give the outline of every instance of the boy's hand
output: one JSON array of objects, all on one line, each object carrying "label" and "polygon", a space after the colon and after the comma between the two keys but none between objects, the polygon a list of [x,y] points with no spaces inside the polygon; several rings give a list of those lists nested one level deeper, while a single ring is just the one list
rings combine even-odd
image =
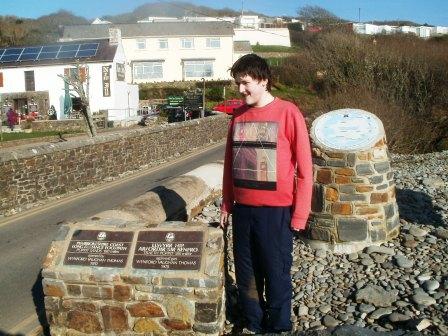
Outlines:
[{"label": "boy's hand", "polygon": [[229,225],[229,213],[223,212],[221,212],[220,219],[220,227],[224,229],[225,228]]}]

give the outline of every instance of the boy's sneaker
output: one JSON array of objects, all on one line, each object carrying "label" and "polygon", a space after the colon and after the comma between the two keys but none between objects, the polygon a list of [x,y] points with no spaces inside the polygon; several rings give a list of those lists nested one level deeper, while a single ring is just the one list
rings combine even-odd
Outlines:
[{"label": "boy's sneaker", "polygon": [[242,333],[244,335],[255,334],[253,335],[257,334],[256,332],[251,330],[247,328],[243,328]]}]

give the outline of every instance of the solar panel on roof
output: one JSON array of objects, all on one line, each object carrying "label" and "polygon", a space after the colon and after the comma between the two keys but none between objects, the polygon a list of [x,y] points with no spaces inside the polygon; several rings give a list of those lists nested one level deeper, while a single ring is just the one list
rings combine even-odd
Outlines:
[{"label": "solar panel on roof", "polygon": [[97,51],[95,50],[89,49],[91,50],[82,50],[78,51],[78,54],[77,52],[76,57],[88,57],[95,56]]},{"label": "solar panel on roof", "polygon": [[85,44],[81,44],[79,49],[80,51],[83,50],[93,49],[97,50],[99,45],[98,43],[87,43]]},{"label": "solar panel on roof", "polygon": [[23,61],[36,60],[36,59],[38,55],[38,53],[28,54],[24,54],[26,53],[22,54],[19,58],[19,61]]},{"label": "solar panel on roof", "polygon": [[41,51],[42,47],[40,46],[38,47],[30,47],[24,48],[23,53],[26,54],[30,54],[39,53]]},{"label": "solar panel on roof", "polygon": [[60,46],[43,46],[42,48],[42,52],[58,52],[60,48]]},{"label": "solar panel on roof", "polygon": [[57,53],[58,52],[41,52],[38,57],[37,59],[40,60],[50,59],[54,59],[56,57]]},{"label": "solar panel on roof", "polygon": [[5,50],[4,55],[20,55],[23,50],[23,48],[9,48]]},{"label": "solar panel on roof", "polygon": [[78,51],[60,51],[57,56],[56,59],[68,58],[72,58],[76,56],[76,52]]},{"label": "solar panel on roof", "polygon": [[0,63],[5,62],[30,61],[77,58],[92,57],[96,55],[99,47],[99,43],[83,43],[79,44],[73,43],[75,44],[53,45],[46,45],[21,48],[16,47],[0,49]]},{"label": "solar panel on roof", "polygon": [[0,58],[0,62],[14,62],[18,60],[19,55],[15,54],[17,55],[3,55],[1,59]]},{"label": "solar panel on roof", "polygon": [[77,51],[79,48],[79,44],[68,44],[70,45],[65,45],[61,46],[60,52],[61,51]]}]

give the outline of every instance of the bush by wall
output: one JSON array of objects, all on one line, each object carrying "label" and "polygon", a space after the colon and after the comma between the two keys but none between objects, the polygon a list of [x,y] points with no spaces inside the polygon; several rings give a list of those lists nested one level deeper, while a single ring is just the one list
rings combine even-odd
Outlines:
[{"label": "bush by wall", "polygon": [[321,100],[309,114],[345,107],[363,108],[379,115],[385,124],[389,139],[397,134],[404,135],[393,142],[392,150],[402,152],[424,152],[436,150],[439,142],[448,137],[448,62],[448,41],[430,40],[426,41],[415,37],[402,35],[367,37],[339,31],[303,36],[303,49],[281,65],[274,68],[275,78],[284,84],[309,87],[318,93]]}]

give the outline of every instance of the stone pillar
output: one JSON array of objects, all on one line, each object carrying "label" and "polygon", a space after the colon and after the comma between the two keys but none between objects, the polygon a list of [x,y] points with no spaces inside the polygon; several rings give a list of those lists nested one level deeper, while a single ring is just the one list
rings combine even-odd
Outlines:
[{"label": "stone pillar", "polygon": [[[345,109],[331,112],[315,120],[311,131],[314,172],[314,183],[312,207],[309,224],[309,236],[313,245],[324,245],[338,253],[349,253],[360,250],[369,245],[382,243],[398,235],[399,229],[399,215],[395,197],[395,188],[386,139],[381,121],[373,115],[365,111]],[[367,124],[362,125],[365,119]],[[370,132],[365,135],[361,132]]]},{"label": "stone pillar", "polygon": [[166,222],[154,228],[145,228],[133,222],[126,223],[96,218],[62,227],[59,235],[52,243],[42,269],[46,313],[52,335],[109,335],[113,334],[144,335],[218,335],[223,327],[225,316],[223,277],[223,238],[221,230],[194,223],[176,222]]}]

